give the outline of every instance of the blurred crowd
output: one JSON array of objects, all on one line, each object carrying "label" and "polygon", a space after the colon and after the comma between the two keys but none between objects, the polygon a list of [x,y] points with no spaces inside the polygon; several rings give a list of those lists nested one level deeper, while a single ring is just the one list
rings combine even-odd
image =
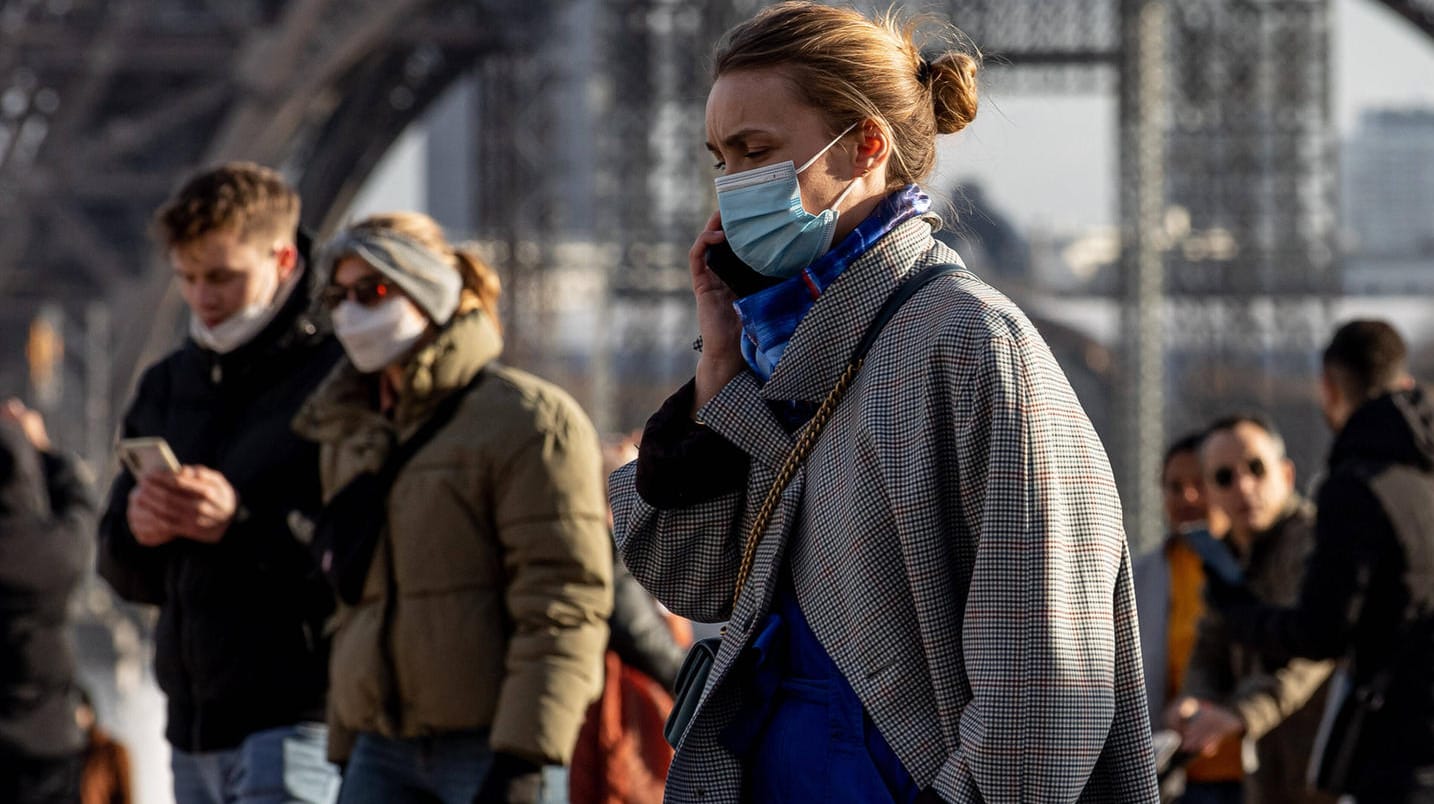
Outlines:
[{"label": "blurred crowd", "polygon": [[477,255],[448,243],[434,221],[413,212],[358,221],[319,251],[298,231],[299,198],[275,171],[236,162],[197,174],[157,213],[156,227],[192,315],[186,343],[144,373],[124,421],[118,448],[122,464],[102,505],[81,464],[51,446],[41,416],[12,399],[1,412],[0,561],[6,607],[0,745],[0,800],[7,802],[129,801],[129,771],[124,749],[99,730],[78,686],[66,605],[93,566],[123,599],[159,607],[153,662],[166,700],[174,796],[178,802],[289,801],[659,801],[671,750],[660,731],[689,632],[638,587],[616,556],[602,480],[635,450],[631,438],[600,439],[567,393],[501,362],[497,275]]},{"label": "blurred crowd", "polygon": [[1157,727],[1165,797],[1185,802],[1334,802],[1326,791],[1353,791],[1361,801],[1400,801],[1427,776],[1434,753],[1434,573],[1434,403],[1408,373],[1406,345],[1387,322],[1362,319],[1338,328],[1323,354],[1319,402],[1334,436],[1327,467],[1303,496],[1277,424],[1256,412],[1231,415],[1169,445],[1161,474],[1168,533],[1155,550],[1137,560],[1134,566],[1151,721]]},{"label": "blurred crowd", "polygon": [[[1335,436],[1326,471],[1302,492],[1277,424],[1257,411],[1235,412],[1170,445],[1161,474],[1168,533],[1154,552],[1131,558],[1106,452],[1058,364],[1031,321],[932,235],[941,223],[921,185],[934,166],[936,135],[959,132],[975,116],[977,59],[959,50],[923,51],[908,24],[822,4],[786,1],[733,28],[716,51],[706,122],[718,207],[688,254],[699,329],[696,375],[653,414],[640,438],[601,438],[574,398],[550,382],[504,363],[498,273],[420,212],[369,215],[317,245],[300,229],[300,197],[275,170],[241,162],[194,173],[155,215],[154,234],[190,314],[187,338],[140,377],[118,435],[119,463],[102,501],[86,468],[51,444],[41,416],[13,399],[0,408],[0,803],[129,802],[127,752],[102,730],[78,686],[67,604],[93,567],[122,599],[155,608],[153,670],[166,699],[174,799],[180,804],[512,804],[681,801],[966,802],[1327,802],[1434,804],[1434,403],[1409,373],[1405,343],[1388,323],[1365,319],[1340,326],[1324,349],[1318,401]],[[678,614],[722,629],[696,642]]]}]

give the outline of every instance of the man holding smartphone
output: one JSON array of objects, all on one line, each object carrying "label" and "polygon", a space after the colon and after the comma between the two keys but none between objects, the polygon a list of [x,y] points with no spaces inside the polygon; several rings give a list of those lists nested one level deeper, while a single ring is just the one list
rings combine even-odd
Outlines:
[{"label": "man holding smartphone", "polygon": [[123,424],[123,437],[162,439],[180,464],[176,470],[161,462],[138,477],[126,469],[115,479],[100,530],[100,572],[123,598],[160,606],[156,638],[156,676],[168,699],[167,737],[172,747],[175,797],[179,804],[332,802],[338,788],[337,770],[325,761],[324,707],[327,677],[327,643],[323,630],[333,602],[295,525],[316,513],[321,504],[316,446],[291,434],[290,423],[297,409],[342,353],[310,308],[315,283],[298,230],[300,200],[276,172],[256,165],[235,162],[193,176],[156,215],[156,229],[191,315],[188,339],[181,347],[145,371]]}]

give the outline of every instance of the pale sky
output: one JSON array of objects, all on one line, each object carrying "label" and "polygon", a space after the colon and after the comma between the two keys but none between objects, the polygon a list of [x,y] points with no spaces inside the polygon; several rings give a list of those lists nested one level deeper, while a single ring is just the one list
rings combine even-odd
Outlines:
[{"label": "pale sky", "polygon": [[[1113,96],[1031,96],[1002,91],[997,77],[988,82],[976,123],[967,131],[944,140],[934,188],[944,189],[953,178],[972,176],[979,179],[1000,210],[1023,227],[1067,230],[1112,223],[1116,220],[1115,104]],[[1341,136],[1352,129],[1361,109],[1379,106],[1434,105],[1434,41],[1371,0],[1334,0],[1332,52],[1333,109]]]},{"label": "pale sky", "polygon": [[[965,133],[943,138],[937,171],[929,186],[944,191],[956,177],[976,177],[999,209],[1022,227],[1075,231],[1116,221],[1115,100],[1113,94],[1028,95],[1003,89],[998,75],[989,75],[976,122]],[[1395,105],[1434,105],[1434,41],[1371,0],[1335,0],[1332,20],[1332,73],[1334,112],[1341,136],[1351,130],[1362,108]],[[375,172],[355,205],[355,214],[378,209],[426,207],[422,133],[416,125],[409,130]]]}]

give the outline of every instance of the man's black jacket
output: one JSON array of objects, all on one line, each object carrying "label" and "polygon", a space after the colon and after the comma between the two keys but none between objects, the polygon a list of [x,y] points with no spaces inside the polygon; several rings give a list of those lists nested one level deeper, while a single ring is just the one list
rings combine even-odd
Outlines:
[{"label": "man's black jacket", "polygon": [[168,739],[175,748],[190,752],[232,749],[255,731],[322,718],[327,681],[327,645],[322,626],[332,610],[332,598],[293,526],[301,516],[312,518],[321,506],[317,446],[294,435],[289,428],[296,411],[341,355],[341,348],[310,309],[315,275],[304,262],[304,277],[275,319],[252,341],[224,356],[201,348],[191,341],[147,370],[123,422],[123,437],[160,436],[168,441],[181,463],[207,466],[223,474],[238,494],[239,512],[219,544],[208,545],[181,538],[156,548],[140,547],[127,525],[126,510],[134,479],[124,470],[115,479],[100,529],[100,572],[122,597],[161,606],[156,638],[156,676],[168,699]]},{"label": "man's black jacket", "polygon": [[[1386,668],[1395,668],[1383,705],[1362,729],[1350,790],[1361,801],[1399,801],[1418,783],[1434,788],[1434,406],[1426,393],[1418,389],[1373,399],[1354,413],[1336,439],[1330,457],[1328,477],[1319,491],[1316,543],[1305,574],[1298,609],[1286,610],[1222,603],[1231,637],[1272,650],[1313,658],[1352,657],[1353,683],[1361,685]],[[1376,489],[1399,488],[1397,495],[1381,498]]]},{"label": "man's black jacket", "polygon": [[78,753],[83,742],[74,718],[76,661],[67,611],[70,598],[80,585],[93,559],[93,532],[96,504],[92,490],[75,461],[55,454],[39,453],[15,425],[0,424],[0,755],[52,759]]}]

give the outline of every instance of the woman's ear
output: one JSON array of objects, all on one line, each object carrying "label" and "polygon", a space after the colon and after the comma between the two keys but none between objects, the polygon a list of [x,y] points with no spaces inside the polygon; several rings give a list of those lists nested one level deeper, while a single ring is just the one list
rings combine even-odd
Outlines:
[{"label": "woman's ear", "polygon": [[890,152],[890,143],[888,133],[875,120],[865,120],[857,131],[859,138],[855,154],[855,172],[863,176],[885,162]]}]

